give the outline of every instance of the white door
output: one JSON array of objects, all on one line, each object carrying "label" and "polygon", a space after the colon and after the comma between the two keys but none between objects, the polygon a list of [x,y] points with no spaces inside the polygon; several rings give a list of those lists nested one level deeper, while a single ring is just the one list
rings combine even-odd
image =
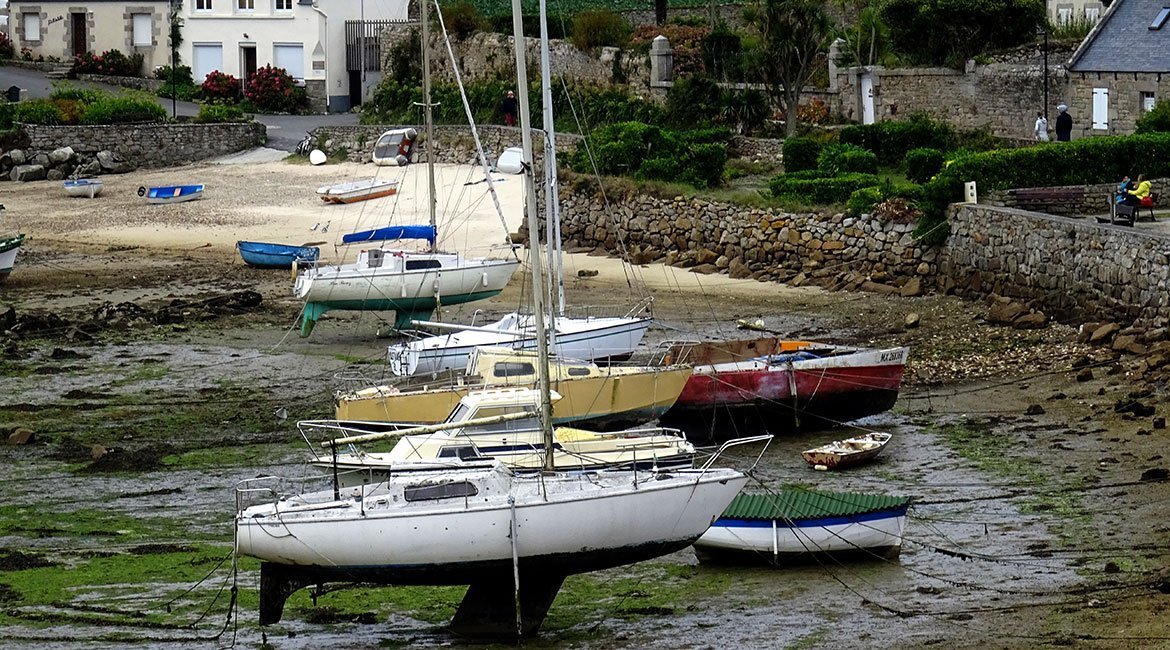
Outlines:
[{"label": "white door", "polygon": [[1107,88],[1094,88],[1092,102],[1092,128],[1095,130],[1108,130],[1109,126],[1108,114],[1109,108],[1109,92]]},{"label": "white door", "polygon": [[874,91],[873,74],[866,73],[861,76],[861,95],[863,114],[862,124],[873,124],[875,121],[875,108]]},{"label": "white door", "polygon": [[202,83],[211,71],[223,71],[223,49],[222,44],[193,44],[193,59],[192,66],[193,80],[197,85]]},{"label": "white door", "polygon": [[302,44],[274,44],[273,65],[278,68],[283,68],[292,77],[298,81],[304,81],[304,49]]}]

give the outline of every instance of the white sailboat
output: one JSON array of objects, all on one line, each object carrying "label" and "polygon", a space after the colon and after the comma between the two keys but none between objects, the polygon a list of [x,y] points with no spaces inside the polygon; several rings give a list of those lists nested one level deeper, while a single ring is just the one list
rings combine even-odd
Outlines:
[{"label": "white sailboat", "polygon": [[[301,314],[300,336],[308,336],[319,318],[329,310],[395,311],[395,329],[406,329],[413,320],[429,318],[439,305],[454,305],[486,299],[501,292],[521,263],[517,258],[469,258],[455,252],[441,252],[436,249],[437,231],[434,156],[430,154],[427,161],[429,230],[422,234],[400,231],[383,239],[427,239],[428,247],[422,251],[407,250],[394,246],[380,246],[361,251],[356,261],[332,265],[317,263],[298,270],[293,291],[295,297],[306,302]],[[424,110],[428,147],[433,150],[434,140],[430,84],[430,67],[428,51],[429,29],[424,20],[422,27]],[[369,235],[355,241],[374,241]],[[393,228],[368,231],[376,234]]]},{"label": "white sailboat", "polygon": [[[573,475],[554,472],[549,378],[546,365],[540,373],[540,415],[545,445],[544,473],[516,474],[499,464],[451,459],[447,464],[402,462],[379,484],[355,487],[343,496],[336,480],[333,489],[287,497],[246,483],[239,493],[270,495],[268,502],[239,510],[236,519],[236,551],[261,559],[261,624],[280,620],[285,599],[299,587],[333,581],[399,584],[471,584],[452,622],[452,630],[464,635],[521,636],[536,632],[566,575],[638,562],[680,549],[699,538],[747,481],[744,473],[705,466],[669,472],[610,471]],[[512,0],[520,110],[526,160],[531,161],[520,1]],[[535,313],[543,316],[539,246],[532,245]],[[529,226],[536,230],[535,190],[531,176],[525,176]],[[535,319],[538,355],[547,363],[548,346],[542,317]],[[341,438],[326,443],[335,454],[339,446],[360,440]]]},{"label": "white sailboat", "polygon": [[[555,317],[551,318],[553,354],[560,357],[588,360],[620,360],[628,357],[638,346],[651,323],[649,300],[644,300],[623,316],[599,317],[569,317],[565,315],[564,288],[556,166],[555,131],[553,121],[547,26],[542,24],[541,47],[542,102],[543,107],[545,196],[546,237],[551,250],[547,257],[549,276],[556,280],[550,284],[550,295],[555,293],[558,306]],[[505,346],[529,350],[536,346],[532,316],[512,311],[493,323],[476,327],[416,320],[413,325],[451,331],[389,346],[388,357],[392,373],[401,376],[424,374],[465,367],[471,350],[479,346]],[[529,239],[539,244],[539,229],[529,228]],[[523,161],[511,168],[524,170]]]}]

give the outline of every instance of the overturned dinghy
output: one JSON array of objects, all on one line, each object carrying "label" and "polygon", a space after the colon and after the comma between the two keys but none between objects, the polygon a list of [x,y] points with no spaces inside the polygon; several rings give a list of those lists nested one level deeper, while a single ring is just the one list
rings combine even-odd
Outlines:
[{"label": "overturned dinghy", "polygon": [[378,166],[407,166],[411,161],[415,142],[417,138],[417,131],[411,127],[386,131],[379,138],[375,144],[372,155],[372,161]]},{"label": "overturned dinghy", "polygon": [[99,195],[103,189],[103,185],[101,179],[73,179],[63,181],[63,188],[69,196],[74,197],[93,198]]}]

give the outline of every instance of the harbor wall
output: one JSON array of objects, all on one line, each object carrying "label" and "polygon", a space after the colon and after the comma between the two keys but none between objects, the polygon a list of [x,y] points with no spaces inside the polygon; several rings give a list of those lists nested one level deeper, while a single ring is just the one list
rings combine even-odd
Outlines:
[{"label": "harbor wall", "polygon": [[52,126],[21,124],[21,128],[28,136],[30,149],[36,151],[50,151],[63,147],[70,147],[79,154],[95,154],[101,151],[110,151],[124,158],[134,167],[154,168],[188,163],[237,152],[261,145],[266,141],[265,125],[255,122],[206,124],[184,123],[172,124],[150,123],[80,126]]}]

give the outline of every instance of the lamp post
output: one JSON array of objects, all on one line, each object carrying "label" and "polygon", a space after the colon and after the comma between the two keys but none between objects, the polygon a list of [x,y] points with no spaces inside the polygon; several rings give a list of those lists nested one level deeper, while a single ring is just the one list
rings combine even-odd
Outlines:
[{"label": "lamp post", "polygon": [[1046,27],[1042,25],[1037,27],[1037,34],[1043,36],[1043,67],[1042,71],[1043,81],[1043,114],[1046,121],[1048,119],[1049,93],[1049,79],[1048,56],[1048,39],[1049,33]]}]

